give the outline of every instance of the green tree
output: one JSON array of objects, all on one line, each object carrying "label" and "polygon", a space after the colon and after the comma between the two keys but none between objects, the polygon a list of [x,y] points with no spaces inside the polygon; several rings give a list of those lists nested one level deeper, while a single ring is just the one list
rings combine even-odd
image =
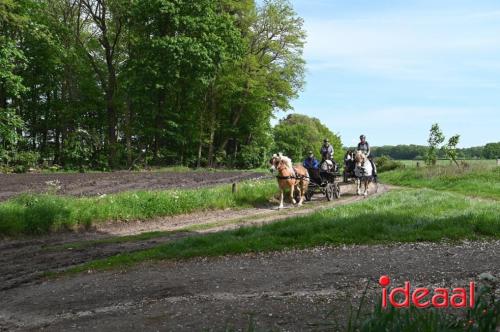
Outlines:
[{"label": "green tree", "polygon": [[489,159],[495,159],[500,158],[500,142],[496,142],[498,143],[490,143],[486,144],[484,148],[483,153],[484,158]]},{"label": "green tree", "polygon": [[432,125],[429,136],[428,141],[429,146],[427,152],[426,159],[426,163],[429,165],[436,165],[437,159],[437,153],[439,146],[439,145],[443,143],[445,139],[444,135],[440,128],[438,124],[437,123]]},{"label": "green tree", "polygon": [[276,152],[281,152],[296,161],[300,161],[304,159],[310,149],[312,150],[319,159],[319,151],[326,137],[330,142],[334,148],[334,159],[338,161],[343,160],[344,153],[340,136],[334,133],[317,119],[298,114],[291,114],[283,119],[274,127],[274,137]]},{"label": "green tree", "polygon": [[446,145],[443,146],[443,149],[448,159],[453,162],[458,166],[459,166],[458,162],[457,161],[457,147],[456,147],[458,144],[460,139],[460,135],[455,135],[451,137],[450,137]]}]

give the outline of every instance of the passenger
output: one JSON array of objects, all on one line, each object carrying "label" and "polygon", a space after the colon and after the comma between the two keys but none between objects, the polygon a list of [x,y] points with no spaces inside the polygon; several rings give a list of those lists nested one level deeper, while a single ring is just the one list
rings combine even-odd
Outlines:
[{"label": "passenger", "polygon": [[308,156],[305,160],[304,159],[303,166],[307,169],[319,169],[319,162],[314,156],[314,155],[312,151],[309,151]]}]

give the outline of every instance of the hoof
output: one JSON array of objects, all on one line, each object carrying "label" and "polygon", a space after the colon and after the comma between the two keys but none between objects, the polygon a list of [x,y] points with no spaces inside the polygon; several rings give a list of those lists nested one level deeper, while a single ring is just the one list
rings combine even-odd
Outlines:
[{"label": "hoof", "polygon": [[295,198],[292,202],[294,205],[298,203],[296,201]]},{"label": "hoof", "polygon": [[366,191],[364,194],[364,197],[367,197],[368,195],[368,193]]},{"label": "hoof", "polygon": [[284,208],[284,207],[285,206],[281,205],[277,208],[280,210]]}]

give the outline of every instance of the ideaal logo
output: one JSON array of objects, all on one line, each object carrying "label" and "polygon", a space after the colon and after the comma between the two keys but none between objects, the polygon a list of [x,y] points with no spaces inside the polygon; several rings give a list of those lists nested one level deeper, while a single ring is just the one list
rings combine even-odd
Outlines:
[{"label": "ideaal logo", "polygon": [[451,289],[441,288],[436,288],[432,291],[427,288],[420,288],[412,289],[410,282],[405,282],[404,287],[399,287],[387,289],[391,282],[390,278],[384,275],[380,277],[379,284],[383,287],[382,292],[382,307],[386,308],[389,302],[394,308],[409,308],[411,303],[418,308],[425,308],[431,306],[438,308],[445,308],[449,307],[458,308],[464,308],[468,307],[473,308],[475,305],[475,283],[471,281],[468,288],[455,288]]}]

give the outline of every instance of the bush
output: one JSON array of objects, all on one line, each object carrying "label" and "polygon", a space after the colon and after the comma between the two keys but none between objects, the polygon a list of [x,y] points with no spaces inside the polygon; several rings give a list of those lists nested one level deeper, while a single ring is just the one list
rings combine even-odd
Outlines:
[{"label": "bush", "polygon": [[6,161],[5,168],[7,171],[11,171],[17,173],[23,173],[27,172],[31,168],[35,168],[39,159],[39,153],[30,151],[24,152],[17,152],[13,151],[8,153],[8,157],[3,159]]},{"label": "bush", "polygon": [[398,169],[403,169],[405,166],[402,162],[396,161],[391,158],[392,157],[386,156],[381,156],[383,157],[376,158],[375,162],[377,167],[377,170],[379,173]]}]

